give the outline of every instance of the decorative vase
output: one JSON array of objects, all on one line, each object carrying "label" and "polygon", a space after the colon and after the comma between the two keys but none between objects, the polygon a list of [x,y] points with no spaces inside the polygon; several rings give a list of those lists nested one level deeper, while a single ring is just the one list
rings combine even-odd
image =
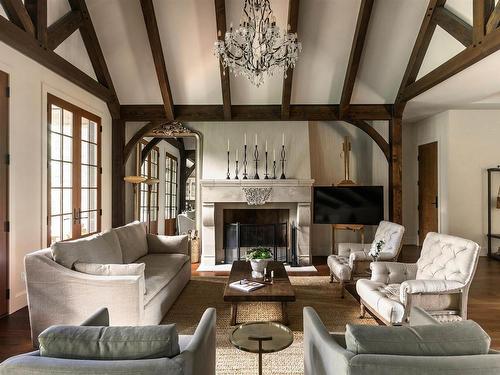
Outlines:
[{"label": "decorative vase", "polygon": [[256,273],[260,274],[260,276],[263,276],[263,272],[267,265],[270,260],[271,259],[252,259],[254,260],[250,260],[251,266],[253,271]]}]

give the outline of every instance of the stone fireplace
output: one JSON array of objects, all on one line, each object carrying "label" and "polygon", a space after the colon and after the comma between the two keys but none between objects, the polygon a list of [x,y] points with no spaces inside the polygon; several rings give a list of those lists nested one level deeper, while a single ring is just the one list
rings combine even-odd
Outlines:
[{"label": "stone fireplace", "polygon": [[[275,222],[279,224],[285,222],[287,226],[287,237],[289,240],[290,227],[293,223],[297,229],[297,254],[300,265],[307,265],[311,264],[310,253],[310,230],[312,214],[311,191],[314,180],[205,180],[201,180],[202,216],[202,263],[208,265],[225,263],[224,226],[230,223],[245,222],[263,225]],[[288,247],[290,243],[288,239],[286,244]]]}]

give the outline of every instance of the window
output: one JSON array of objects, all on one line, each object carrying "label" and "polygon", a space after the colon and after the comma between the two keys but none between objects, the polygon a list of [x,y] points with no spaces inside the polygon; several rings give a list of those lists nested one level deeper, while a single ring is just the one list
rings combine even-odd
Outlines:
[{"label": "window", "polygon": [[[158,183],[141,183],[139,188],[140,194],[140,221],[148,223],[149,233],[157,233],[158,213],[159,208],[158,201]],[[159,173],[159,147],[154,147],[140,167],[140,175],[150,179],[158,179]],[[143,140],[138,146],[137,159],[140,163],[142,151],[148,142]]]},{"label": "window", "polygon": [[177,188],[178,184],[177,179],[177,169],[178,167],[177,158],[166,152],[166,163],[165,186],[165,219],[172,219],[176,218],[177,214]]},{"label": "window", "polygon": [[48,245],[60,241],[78,238],[101,231],[101,151],[100,147],[101,133],[101,119],[94,115],[80,108],[49,94],[48,99],[48,215],[47,219],[48,229]]}]

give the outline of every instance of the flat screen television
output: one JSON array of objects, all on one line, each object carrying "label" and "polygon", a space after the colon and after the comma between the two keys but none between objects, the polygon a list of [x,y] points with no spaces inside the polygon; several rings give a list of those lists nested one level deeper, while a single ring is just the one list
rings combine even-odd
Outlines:
[{"label": "flat screen television", "polygon": [[340,186],[336,187],[329,186],[325,187],[314,187],[313,191],[314,209],[314,224],[352,224],[377,225],[382,221],[384,217],[383,186]]}]

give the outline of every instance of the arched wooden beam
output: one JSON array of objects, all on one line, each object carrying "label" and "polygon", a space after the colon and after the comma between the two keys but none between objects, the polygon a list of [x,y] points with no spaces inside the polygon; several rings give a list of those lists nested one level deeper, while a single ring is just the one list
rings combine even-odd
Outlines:
[{"label": "arched wooden beam", "polygon": [[163,140],[163,138],[153,138],[152,140],[148,142],[148,143],[143,149],[141,152],[141,165],[142,165],[151,151],[157,144]]},{"label": "arched wooden beam", "polygon": [[144,136],[155,128],[159,126],[158,122],[152,121],[154,122],[150,122],[145,125],[138,131],[133,136],[128,142],[125,146],[124,151],[124,157],[123,162],[125,165],[132,152],[137,144]]},{"label": "arched wooden beam", "polygon": [[378,133],[376,129],[371,126],[370,124],[365,121],[361,120],[346,119],[345,121],[351,124],[365,132],[373,141],[377,144],[384,154],[388,162],[390,161],[390,147],[388,142]]}]

